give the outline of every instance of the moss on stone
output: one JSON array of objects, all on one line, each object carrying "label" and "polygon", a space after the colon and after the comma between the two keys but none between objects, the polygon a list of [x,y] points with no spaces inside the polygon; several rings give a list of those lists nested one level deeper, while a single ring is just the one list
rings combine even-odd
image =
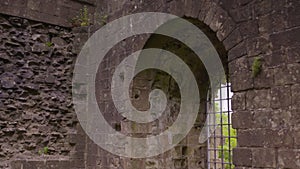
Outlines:
[{"label": "moss on stone", "polygon": [[252,65],[252,76],[255,77],[261,72],[262,66],[262,62],[260,57],[256,57],[253,62]]}]

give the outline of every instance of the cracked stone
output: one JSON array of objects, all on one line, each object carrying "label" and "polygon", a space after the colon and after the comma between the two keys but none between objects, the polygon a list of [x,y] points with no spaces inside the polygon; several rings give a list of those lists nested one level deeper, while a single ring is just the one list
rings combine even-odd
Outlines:
[{"label": "cracked stone", "polygon": [[50,75],[45,78],[45,82],[51,84],[55,83],[55,79],[56,79],[54,76]]},{"label": "cracked stone", "polygon": [[37,43],[33,45],[32,48],[32,52],[37,53],[39,53],[44,52],[49,50],[49,46],[48,48],[45,44]]},{"label": "cracked stone", "polygon": [[1,130],[6,134],[10,135],[14,134],[15,130],[14,128],[5,128]]},{"label": "cracked stone", "polygon": [[53,43],[58,46],[63,46],[67,45],[66,41],[59,37],[54,37],[53,39],[52,37],[52,41],[51,39],[52,43]]},{"label": "cracked stone", "polygon": [[15,77],[13,76],[5,76],[0,78],[1,84],[2,87],[6,89],[10,89],[15,87],[16,82],[15,81]]}]

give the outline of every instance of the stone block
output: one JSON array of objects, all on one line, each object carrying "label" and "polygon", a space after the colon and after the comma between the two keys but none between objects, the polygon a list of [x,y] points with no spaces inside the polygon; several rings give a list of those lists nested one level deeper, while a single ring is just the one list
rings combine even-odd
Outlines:
[{"label": "stone block", "polygon": [[271,13],[272,9],[272,0],[265,0],[263,1],[259,1],[255,2],[254,7],[254,15],[257,16],[265,15],[269,13]]},{"label": "stone block", "polygon": [[232,48],[237,45],[239,45],[237,44],[243,40],[240,32],[239,28],[234,29],[224,40],[223,43],[226,50],[228,50]]},{"label": "stone block", "polygon": [[265,64],[269,67],[277,67],[284,64],[285,62],[286,64],[287,58],[286,50],[275,50],[277,51],[273,51],[271,54],[265,55],[263,55],[263,57]]},{"label": "stone block", "polygon": [[279,149],[278,152],[278,164],[279,168],[288,168],[295,169],[300,168],[300,149]]},{"label": "stone block", "polygon": [[184,6],[185,14],[188,18],[189,17],[197,18],[199,13],[202,8],[202,6],[204,2],[204,0],[185,0],[185,8]]},{"label": "stone block", "polygon": [[245,42],[243,41],[241,42],[231,49],[229,50],[228,55],[228,60],[229,62],[235,59],[245,55],[247,54],[247,50],[246,52],[245,47],[246,49]]},{"label": "stone block", "polygon": [[237,147],[239,148],[234,148],[233,151],[233,164],[237,166],[247,166],[251,167],[252,165],[252,149],[248,148],[241,148]]},{"label": "stone block", "polygon": [[[263,146],[264,144],[264,135],[265,131],[261,129],[259,129],[245,130],[239,129],[237,133],[238,141],[238,146],[241,147],[252,147]],[[250,138],[252,139],[249,139]]]},{"label": "stone block", "polygon": [[287,58],[286,62],[289,63],[300,63],[300,48],[298,47],[290,47],[289,49],[288,47],[287,54]]},{"label": "stone block", "polygon": [[204,3],[202,3],[202,5],[200,13],[198,14],[198,18],[200,21],[204,21],[205,18],[207,13],[209,10],[213,2],[211,1],[204,1]]},{"label": "stone block", "polygon": [[286,30],[279,33],[273,34],[270,35],[270,40],[272,43],[272,48],[275,49],[279,49],[283,47],[299,46],[300,45],[300,41],[298,37],[300,32],[300,28],[294,28],[296,29]]},{"label": "stone block", "polygon": [[257,90],[247,91],[246,96],[246,108],[249,109],[267,108],[270,107],[271,96],[270,95],[270,90],[266,89],[261,89],[263,90]]},{"label": "stone block", "polygon": [[299,63],[295,63],[293,64],[289,64],[287,65],[290,75],[291,73],[292,82],[295,84],[299,84],[300,82],[300,65]]},{"label": "stone block", "polygon": [[221,25],[220,28],[217,33],[217,38],[218,36],[219,41],[223,41],[236,27],[236,23],[230,18],[228,17],[224,24]]},{"label": "stone block", "polygon": [[293,82],[292,75],[287,66],[288,65],[283,65],[279,66],[275,68],[274,69],[274,81],[275,85],[286,85],[293,84]]},{"label": "stone block", "polygon": [[[253,78],[254,84],[254,88],[266,88],[270,87],[274,85],[274,69],[270,69],[263,66],[262,71],[260,71],[260,72],[257,76]],[[253,72],[252,75],[253,77]]]},{"label": "stone block", "polygon": [[274,110],[270,109],[262,109],[260,110],[256,110],[254,114],[253,120],[254,120],[253,128],[274,128],[272,129],[286,128],[294,126],[296,123],[297,125],[297,120],[294,120],[298,118],[296,111],[297,110],[281,109]]},{"label": "stone block", "polygon": [[272,123],[270,119],[270,118],[272,115],[272,109],[270,109],[266,108],[268,109],[255,110],[253,116],[253,126],[251,127],[256,128],[270,128],[272,127]]},{"label": "stone block", "polygon": [[252,154],[253,160],[253,167],[262,167],[266,168],[270,167],[271,168],[275,168],[276,166],[276,151],[275,149],[261,148],[256,148],[258,149],[253,149],[253,156]]},{"label": "stone block", "polygon": [[280,147],[293,147],[293,137],[292,132],[288,129],[265,129],[263,137],[264,141],[264,146],[272,148],[271,147],[275,148]]},{"label": "stone block", "polygon": [[283,108],[291,106],[292,100],[292,95],[290,86],[281,86],[272,88],[271,89],[270,93],[271,97],[271,107],[275,109],[278,108]]},{"label": "stone block", "polygon": [[257,20],[252,20],[244,22],[243,22],[239,24],[239,28],[241,33],[242,38],[244,39],[254,37],[258,35],[259,33],[258,24]]},{"label": "stone block", "polygon": [[245,110],[246,106],[246,92],[235,92],[233,96],[232,97],[232,110],[235,111],[241,110]]},{"label": "stone block", "polygon": [[204,23],[207,25],[211,25],[210,24],[213,18],[216,13],[216,9],[217,11],[216,6],[218,6],[214,3],[212,3],[210,8],[207,13],[204,19]]},{"label": "stone block", "polygon": [[281,31],[282,31],[287,28],[287,24],[286,19],[287,21],[287,16],[285,12],[281,10],[282,11],[277,11],[273,13],[262,16],[261,15],[258,19],[259,27],[259,32],[262,33],[266,33],[270,34],[271,33],[275,33]]},{"label": "stone block", "polygon": [[39,11],[41,6],[42,1],[40,0],[28,0],[27,3],[27,8],[28,8],[35,11]]},{"label": "stone block", "polygon": [[251,19],[252,19],[253,15],[252,16],[253,8],[253,4],[251,3],[248,4],[243,6],[241,6],[235,9],[229,10],[229,12],[234,20],[234,21],[238,23],[239,22],[247,21]]},{"label": "stone block", "polygon": [[232,127],[236,129],[243,129],[252,128],[253,126],[253,112],[249,111],[235,111],[232,115]]},{"label": "stone block", "polygon": [[247,55],[250,56],[257,56],[261,54],[266,54],[271,53],[271,47],[272,45],[268,38],[262,37],[252,37],[254,38],[249,38],[244,41],[246,41],[246,45]]},{"label": "stone block", "polygon": [[230,77],[231,83],[231,90],[235,92],[243,91],[248,90],[253,88],[253,83],[252,72],[247,70],[242,70],[244,71],[240,71],[237,75],[233,75]]},{"label": "stone block", "polygon": [[288,8],[287,9],[287,21],[288,27],[295,27],[300,25],[300,14],[298,8],[299,10],[300,4],[300,3],[296,1],[292,1],[288,2],[290,3]]},{"label": "stone block", "polygon": [[222,25],[225,24],[226,21],[229,17],[226,11],[222,8],[218,6],[216,6],[216,12],[209,26],[214,32],[216,32],[220,30]]}]

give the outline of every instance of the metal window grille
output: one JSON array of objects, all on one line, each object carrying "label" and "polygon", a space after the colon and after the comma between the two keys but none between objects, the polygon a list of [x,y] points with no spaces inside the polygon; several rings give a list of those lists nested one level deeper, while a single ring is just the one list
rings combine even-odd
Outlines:
[{"label": "metal window grille", "polygon": [[221,84],[218,91],[210,91],[209,94],[208,103],[212,110],[206,112],[212,114],[215,119],[208,123],[209,126],[215,128],[215,130],[207,141],[208,147],[207,152],[208,150],[208,169],[231,169],[235,167],[232,163],[232,150],[236,145],[236,131],[232,128],[231,119],[232,110],[231,109],[231,101],[232,93],[230,89],[230,83],[226,82],[225,84]]}]

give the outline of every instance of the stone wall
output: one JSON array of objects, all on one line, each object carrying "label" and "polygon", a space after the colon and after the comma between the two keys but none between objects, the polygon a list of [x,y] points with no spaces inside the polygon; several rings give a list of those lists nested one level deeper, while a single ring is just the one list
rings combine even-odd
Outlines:
[{"label": "stone wall", "polygon": [[81,10],[85,7],[87,8],[90,14],[90,18],[92,23],[94,21],[95,5],[95,0],[2,0],[0,3],[0,9],[1,13],[14,16],[25,18],[37,21],[48,23],[65,27],[72,27],[73,23],[72,21],[75,17],[79,15],[80,10]]},{"label": "stone wall", "polygon": [[[300,34],[299,9],[300,3],[296,0],[246,0],[241,1],[215,0],[142,0],[123,1],[97,0],[96,4],[96,10],[102,15],[108,15],[109,21],[128,14],[147,11],[155,11],[171,13],[183,17],[194,18],[209,28],[217,38],[212,43],[221,43],[215,47],[220,51],[220,46],[226,50],[219,53],[226,54],[229,71],[230,80],[234,94],[232,101],[233,112],[233,126],[238,130],[238,147],[234,149],[233,158],[236,169],[265,168],[299,168],[300,146],[300,116],[298,99],[300,95],[299,75],[300,69],[299,38]],[[69,30],[44,24],[29,26],[26,20],[4,16],[2,27],[5,34],[0,34],[8,39],[1,40],[1,76],[1,119],[1,148],[0,154],[3,166],[16,154],[31,154],[36,159],[42,159],[35,162],[19,159],[20,163],[16,163],[16,168],[33,163],[37,165],[48,165],[42,160],[51,156],[38,154],[38,150],[48,145],[51,153],[68,161],[72,161],[69,168],[124,168],[128,169],[137,168],[205,168],[205,166],[193,166],[185,156],[187,148],[184,144],[173,150],[180,158],[176,158],[172,151],[157,157],[140,160],[120,158],[109,153],[96,146],[84,133],[79,126],[76,134],[67,134],[75,131],[76,122],[75,115],[69,103],[71,98],[70,87],[71,75],[67,73],[72,71],[72,64],[75,58],[71,47],[60,48],[61,43],[75,41],[76,53],[82,45],[97,28],[93,26],[88,28],[82,27],[75,30],[76,38],[68,33]],[[149,36],[130,38],[124,41],[111,51],[110,56],[103,62],[104,69],[99,72],[108,80],[117,64],[134,50],[143,48]],[[148,88],[144,91],[137,90],[138,98],[133,93],[133,100],[136,99],[137,106],[143,106],[148,104],[141,101],[147,93],[153,83],[145,83],[145,74],[135,80],[143,79],[141,85]],[[20,16],[18,12],[5,12],[13,6],[20,9],[28,6],[29,0],[8,5],[11,1],[6,0],[0,8],[3,13]],[[108,120],[112,126],[123,132],[126,128],[117,116],[109,116]],[[262,62],[262,68],[258,76],[253,75],[252,66],[257,57]],[[44,37],[56,37],[55,30],[66,35],[51,39],[56,45],[46,48]],[[98,81],[104,91],[99,91],[99,97],[107,96],[104,90],[109,90],[109,85],[104,81]],[[108,102],[100,103],[100,108],[114,112],[112,105]],[[41,20],[36,17],[24,16],[32,19],[67,26],[63,24],[46,20],[48,16]],[[32,44],[17,42],[23,39],[30,39]],[[206,152],[205,148],[196,154],[198,158]],[[48,144],[41,144],[45,138],[49,138]],[[71,1],[57,1],[57,3],[71,3]],[[198,136],[197,130],[190,138]],[[44,131],[43,124],[50,129]],[[40,33],[44,36],[33,36]],[[46,57],[52,54],[56,57]],[[16,35],[17,31],[24,32]],[[70,159],[66,158],[71,152]],[[53,150],[50,145],[56,146]],[[200,161],[206,158],[201,156]],[[26,118],[27,112],[31,114]],[[46,99],[48,104],[43,103]]]},{"label": "stone wall", "polygon": [[7,168],[9,162],[16,159],[29,159],[42,160],[50,158],[55,160],[60,159],[68,159],[70,152],[74,147],[70,136],[76,132],[75,127],[77,123],[76,116],[72,107],[71,88],[71,82],[73,66],[76,56],[73,45],[74,35],[70,32],[71,30],[60,27],[4,15],[0,15],[0,85],[1,83],[0,93],[0,168]]},{"label": "stone wall", "polygon": [[[197,1],[188,0],[154,1],[124,1],[101,1],[101,5],[96,8],[103,10],[109,15],[109,19],[112,20],[125,15],[138,12],[151,11],[166,12],[181,16],[191,17],[197,19],[210,27],[226,50],[228,63],[230,80],[234,94],[232,102],[233,106],[233,125],[238,131],[238,147],[234,149],[234,163],[237,168],[299,168],[299,108],[297,100],[299,96],[299,37],[299,6],[299,2],[294,0],[280,1],[273,0],[261,1],[257,0],[237,1],[207,1],[203,0]],[[124,165],[124,169],[128,163],[132,166],[138,166],[144,168],[147,163],[130,159],[120,160],[113,156],[110,161],[118,161],[118,166]],[[253,75],[252,66],[258,57],[262,64],[262,71],[256,76]],[[117,52],[116,55],[128,55],[128,49],[121,52]],[[174,161],[166,166],[171,168],[176,166]],[[90,161],[96,160],[100,153],[98,152]],[[103,166],[111,167],[112,163],[109,163]],[[112,61],[108,60],[108,66]]]},{"label": "stone wall", "polygon": [[[201,110],[198,117],[197,124],[183,141],[173,149],[161,155],[155,157],[144,159],[137,159],[121,158],[99,148],[88,138],[84,134],[81,129],[79,132],[86,142],[79,143],[83,149],[78,149],[77,158],[87,163],[80,163],[80,167],[87,168],[96,166],[100,168],[148,169],[152,168],[169,169],[186,169],[207,168],[207,159],[206,144],[199,144],[198,140],[200,132],[200,126],[203,126],[203,120],[205,117],[205,109],[207,86],[207,80],[203,79],[205,72],[201,64],[195,64],[196,60],[192,53],[185,52],[181,49],[174,50],[177,44],[173,41],[169,42],[165,39],[160,37],[138,36],[129,38],[114,46],[106,57],[103,62],[103,67],[98,73],[99,80],[97,81],[101,87],[97,93],[98,99],[100,102],[100,109],[107,111],[107,120],[111,123],[112,127],[118,126],[118,130],[123,133],[133,136],[144,135],[153,135],[155,131],[159,132],[166,127],[172,125],[172,119],[176,119],[178,110],[178,90],[174,85],[173,81],[168,82],[171,78],[163,74],[152,72],[141,74],[137,76],[133,83],[132,95],[132,102],[137,109],[143,110],[148,108],[148,95],[152,87],[162,88],[168,96],[170,102],[167,109],[171,109],[172,114],[168,114],[169,122],[163,118],[154,124],[146,125],[138,125],[118,116],[111,99],[110,92],[110,79],[115,68],[124,58],[133,52],[142,48],[153,47],[163,48],[176,53],[190,64],[194,66],[194,72],[197,78],[198,83],[202,91],[202,103]],[[172,2],[166,3],[159,1],[145,2],[141,3],[134,1],[111,1],[103,2],[98,10],[104,11],[109,14],[109,21],[124,15],[144,11],[156,11],[169,12],[184,17],[183,13],[176,13],[181,11],[182,4],[177,5]],[[198,20],[196,13],[200,10],[201,6],[198,6],[198,8],[193,10],[193,14],[186,15],[187,17],[194,18],[195,22],[212,40],[220,54],[226,62],[227,53],[223,46],[219,41],[215,33],[209,29],[209,27]],[[80,39],[87,39],[92,33],[93,28],[88,29],[84,34],[80,34],[86,37]],[[221,30],[227,33],[232,30]],[[85,155],[80,152],[84,149]],[[224,15],[223,17],[229,17]]]}]

